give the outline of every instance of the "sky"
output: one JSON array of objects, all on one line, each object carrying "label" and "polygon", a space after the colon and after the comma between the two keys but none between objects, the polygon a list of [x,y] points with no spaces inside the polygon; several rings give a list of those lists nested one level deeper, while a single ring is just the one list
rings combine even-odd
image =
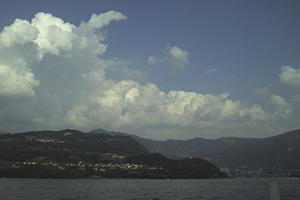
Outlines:
[{"label": "sky", "polygon": [[44,1],[27,0],[23,2],[14,0],[1,0],[0,17],[0,131],[15,132],[46,129],[56,130],[71,128],[87,131],[97,128],[126,132],[149,138],[161,140],[170,139],[186,139],[196,137],[213,138],[234,136],[243,137],[267,137],[295,129],[300,128],[300,2],[296,0],[272,1],[262,0],[246,1],[189,0],[185,1],[107,0],[62,0]]}]

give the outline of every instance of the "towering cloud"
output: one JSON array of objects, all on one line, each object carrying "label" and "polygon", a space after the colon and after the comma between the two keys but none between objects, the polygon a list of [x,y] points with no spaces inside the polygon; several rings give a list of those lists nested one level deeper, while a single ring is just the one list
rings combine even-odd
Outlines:
[{"label": "towering cloud", "polygon": [[[272,132],[274,123],[289,116],[293,109],[284,98],[278,95],[269,96],[267,110],[264,106],[256,104],[250,104],[229,98],[229,93],[225,92],[221,94],[205,94],[181,91],[162,91],[156,84],[150,83],[142,84],[137,81],[143,74],[133,69],[120,59],[112,58],[102,58],[107,48],[102,28],[114,21],[125,20],[126,16],[119,12],[111,11],[99,15],[95,14],[87,21],[76,26],[50,14],[44,13],[37,13],[31,21],[16,19],[14,23],[4,28],[0,35],[0,121],[2,129],[10,131],[46,128],[56,129],[70,127],[79,128],[86,130],[98,127],[109,129],[126,131],[158,138],[176,137],[181,138],[196,136],[210,137],[231,135],[233,134],[246,135],[254,132],[261,133],[265,130],[266,126],[270,127],[269,131]],[[184,68],[189,62],[189,53],[175,45],[167,49],[167,56],[177,68]],[[297,73],[289,73],[296,69],[284,67],[280,76],[285,83],[291,83],[297,86]],[[122,74],[122,80],[113,78],[109,73],[117,73]],[[156,59],[151,57],[148,62],[155,63]],[[22,115],[17,111],[22,110]]]},{"label": "towering cloud", "polygon": [[0,35],[0,43],[2,47],[9,47],[13,46],[17,44],[24,44],[28,42],[31,42],[35,40],[38,34],[38,29],[32,26],[28,21],[19,19],[16,19],[14,23],[8,27],[6,26]]}]

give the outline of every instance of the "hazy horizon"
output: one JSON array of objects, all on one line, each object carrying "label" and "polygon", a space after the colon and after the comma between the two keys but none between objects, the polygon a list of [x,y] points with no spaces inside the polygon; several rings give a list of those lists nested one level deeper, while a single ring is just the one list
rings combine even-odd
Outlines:
[{"label": "hazy horizon", "polygon": [[115,133],[128,134],[142,137],[143,138],[152,140],[157,141],[179,140],[185,141],[186,140],[199,139],[203,139],[212,140],[224,138],[233,138],[258,139],[262,139],[280,135],[283,134],[289,133],[290,132],[299,130],[300,129],[296,129],[285,131],[287,132],[282,132],[275,134],[271,136],[258,136],[254,137],[240,136],[229,136],[231,135],[225,136],[209,137],[204,137],[196,136],[188,138],[162,138],[153,138],[130,133],[128,132],[124,132],[120,130],[107,130],[100,128],[98,128],[90,130],[83,130],[70,128],[66,128],[64,129],[46,129],[26,130],[14,132],[11,132],[0,130],[0,134],[4,134],[7,133],[12,134],[21,133],[25,133],[45,131],[55,131],[53,132],[60,131],[72,130],[79,131],[85,133],[89,133],[97,129],[101,129],[105,131],[107,133]]},{"label": "hazy horizon", "polygon": [[232,136],[241,137],[268,137],[300,128],[300,38],[300,2],[290,0],[286,1],[228,1],[224,2],[210,1],[130,1],[130,4],[122,1],[75,1],[67,0],[60,2],[30,0],[21,4],[16,0],[8,1],[4,0],[0,9],[0,120],[0,131],[19,132],[35,130],[58,130],[70,128],[86,131],[98,128],[129,133],[148,138],[162,140],[166,139],[215,138]]}]

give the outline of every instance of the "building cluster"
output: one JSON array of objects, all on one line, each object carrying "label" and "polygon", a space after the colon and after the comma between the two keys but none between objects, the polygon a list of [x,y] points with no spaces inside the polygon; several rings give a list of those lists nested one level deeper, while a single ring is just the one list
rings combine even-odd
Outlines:
[{"label": "building cluster", "polygon": [[93,170],[97,172],[104,172],[112,170],[122,170],[129,171],[145,169],[148,170],[160,170],[164,168],[157,166],[153,166],[143,165],[131,163],[90,163],[85,161],[71,162],[65,162],[45,161],[40,162],[32,161],[24,161],[22,162],[15,162],[14,166],[15,168],[22,167],[44,167],[55,168],[59,170],[66,170],[71,168],[75,168],[84,171],[89,170]]},{"label": "building cluster", "polygon": [[57,143],[61,144],[65,142],[62,140],[52,138],[46,137],[29,136],[27,136],[25,137],[28,142],[34,142],[49,143]]},{"label": "building cluster", "polygon": [[262,168],[255,168],[248,166],[243,166],[231,168],[227,167],[223,166],[225,167],[220,167],[220,170],[228,175],[228,176],[233,177],[263,177],[268,176],[267,170],[265,170]]}]

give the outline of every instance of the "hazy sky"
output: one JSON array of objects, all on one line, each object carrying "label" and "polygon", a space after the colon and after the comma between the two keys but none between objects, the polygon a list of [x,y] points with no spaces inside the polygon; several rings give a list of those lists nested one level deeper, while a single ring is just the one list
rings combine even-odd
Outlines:
[{"label": "hazy sky", "polygon": [[23,1],[1,1],[0,16],[0,130],[13,132],[30,130],[75,128],[86,131],[99,127],[110,130],[128,132],[155,139],[204,137],[213,138],[226,136],[263,137],[277,134],[300,127],[300,1],[295,0],[269,1],[219,1],[215,0],[159,1],[90,0],[84,1],[69,0],[37,1],[29,0]]}]

